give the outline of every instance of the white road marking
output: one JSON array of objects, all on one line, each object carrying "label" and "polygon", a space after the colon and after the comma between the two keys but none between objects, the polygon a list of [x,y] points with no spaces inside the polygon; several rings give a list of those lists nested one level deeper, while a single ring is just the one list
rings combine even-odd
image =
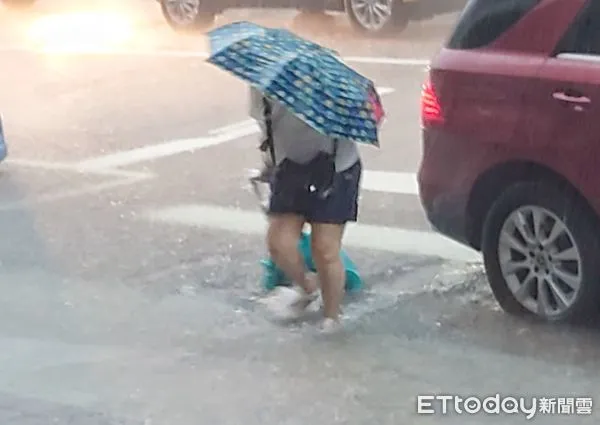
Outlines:
[{"label": "white road marking", "polygon": [[227,125],[213,129],[208,131],[208,134],[212,136],[230,132],[238,130],[244,128],[255,127],[257,132],[259,131],[259,127],[254,119],[248,119],[241,121],[237,122]]},{"label": "white road marking", "polygon": [[58,162],[45,161],[25,159],[15,158],[8,157],[4,162],[5,164],[18,166],[23,167],[34,168],[46,170],[62,170],[73,171],[73,164]]},{"label": "white road marking", "polygon": [[416,173],[408,172],[398,172],[378,171],[364,170],[361,181],[361,186],[364,190],[390,193],[412,195],[419,195]]},{"label": "white road marking", "polygon": [[[127,56],[171,57],[176,58],[196,58],[207,59],[210,55],[206,52],[190,50],[173,50],[161,49],[151,50],[129,49],[91,49],[85,50],[73,48],[57,49],[58,50],[35,48],[22,46],[13,46],[9,47],[1,47],[0,51],[9,52],[27,52],[52,55],[71,55],[94,56],[102,55]],[[403,66],[426,66],[431,62],[427,59],[417,58],[355,56],[345,56],[341,59],[346,62]]]},{"label": "white road marking", "polygon": [[378,57],[356,56],[348,56],[343,58],[344,62],[355,63],[376,64],[387,65],[419,67],[425,67],[430,64],[430,60],[421,58],[410,58],[388,57]]},{"label": "white road marking", "polygon": [[[363,170],[361,181],[361,189],[368,191],[389,193],[407,195],[419,195],[417,180],[417,174],[413,172],[395,172],[385,171]],[[257,169],[252,168],[245,171],[248,177],[256,175],[261,171]]]},{"label": "white road marking", "polygon": [[116,169],[112,169],[108,168],[104,169],[83,169],[79,168],[78,164],[73,164],[73,169],[79,173],[84,174],[90,174],[102,176],[110,176],[126,178],[144,180],[156,177],[156,174],[150,172],[140,171],[135,171]]},{"label": "white road marking", "polygon": [[[82,161],[77,164],[77,168],[83,172],[88,172],[125,166],[153,160],[186,152],[191,152],[228,142],[260,132],[260,127],[252,119],[248,119],[209,130],[210,137],[201,137],[189,139],[181,139],[143,147],[87,159]],[[379,87],[378,90],[382,96],[393,92],[395,90],[390,87]]]},{"label": "white road marking", "polygon": [[[211,137],[203,137],[188,139],[181,139],[120,152],[98,157],[90,158],[82,161],[77,164],[77,168],[84,172],[88,172],[119,167],[126,166],[187,152],[191,152],[223,143],[231,141],[257,133],[261,130],[254,120],[248,119],[210,130],[208,132]],[[382,96],[394,92],[395,89],[388,87],[378,87],[378,90]]]},{"label": "white road marking", "polygon": [[[105,56],[160,57],[185,58],[194,58],[207,59],[210,55],[206,52],[189,50],[174,50],[160,49],[152,50],[130,49],[92,49],[86,50],[71,48],[67,48],[54,50],[22,46],[10,46],[8,47],[0,47],[0,52],[20,52],[59,56],[61,55],[68,56]],[[420,58],[384,57],[356,56],[346,56],[341,59],[349,63],[358,63],[413,67],[425,67],[429,65],[430,59]]]},{"label": "white road marking", "polygon": [[390,87],[377,87],[377,90],[380,96],[384,96],[391,93],[395,92],[395,89]]},{"label": "white road marking", "polygon": [[91,169],[87,170],[79,168],[77,164],[71,163],[44,161],[16,158],[9,158],[4,161],[4,163],[10,166],[24,167],[52,171],[66,171],[83,174],[92,174],[102,176],[111,176],[124,178],[141,179],[145,179],[155,177],[153,173],[135,171],[112,169]]},{"label": "white road marking", "polygon": [[85,49],[73,47],[67,47],[54,49],[52,48],[43,48],[27,46],[1,46],[0,52],[28,53],[52,56],[117,56],[148,57],[196,58],[206,59],[210,56],[206,52],[190,50],[177,50],[157,49],[151,50],[135,49],[131,49],[89,48]]},{"label": "white road marking", "polygon": [[254,134],[258,131],[258,128],[252,127],[241,127],[228,132],[224,132],[211,137],[205,137],[176,140],[160,144],[151,145],[135,149],[115,153],[82,161],[77,164],[77,168],[85,172],[126,166],[153,160],[186,152],[190,153],[196,150],[213,146]]},{"label": "white road marking", "polygon": [[14,202],[0,203],[0,211],[20,210],[28,206],[52,202],[82,196],[94,194],[119,187],[135,184],[153,177],[152,175],[134,177],[122,178],[96,184],[85,185],[82,187],[70,190],[49,193],[44,195],[36,196],[31,199],[27,198],[19,201]]},{"label": "white road marking", "polygon": [[[407,230],[397,228],[353,223],[348,226],[344,239],[344,245],[359,248],[393,252],[399,254],[422,255],[457,261],[474,262],[480,262],[480,254],[436,233]],[[153,222],[159,222],[176,225],[181,225],[253,235],[264,235],[266,223],[265,215],[258,212],[235,209],[212,205],[196,205],[192,204],[169,207],[142,212],[139,216]]]}]

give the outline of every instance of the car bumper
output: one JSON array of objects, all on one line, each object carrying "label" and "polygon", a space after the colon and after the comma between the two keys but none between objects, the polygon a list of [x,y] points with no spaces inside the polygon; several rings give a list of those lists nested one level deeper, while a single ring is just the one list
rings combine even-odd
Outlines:
[{"label": "car bumper", "polygon": [[429,222],[437,231],[454,240],[469,247],[474,248],[469,239],[467,214],[470,189],[472,184],[471,179],[465,170],[460,170],[456,165],[462,163],[455,143],[444,134],[436,130],[428,129],[423,131],[423,156],[418,175],[419,196]]},{"label": "car bumper", "polygon": [[[444,235],[462,244],[474,248],[469,241],[464,210],[464,202],[459,199],[437,197],[432,201],[420,198],[428,220],[435,230]],[[420,190],[428,190],[421,185],[420,184]]]}]

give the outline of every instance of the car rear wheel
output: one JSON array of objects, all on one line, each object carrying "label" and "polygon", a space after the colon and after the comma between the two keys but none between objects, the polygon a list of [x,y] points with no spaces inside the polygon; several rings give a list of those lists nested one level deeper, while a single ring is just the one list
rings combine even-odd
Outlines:
[{"label": "car rear wheel", "polygon": [[29,7],[33,5],[36,1],[37,0],[0,0],[0,3],[5,6],[14,9],[20,9]]},{"label": "car rear wheel", "polygon": [[577,197],[550,184],[537,182],[528,182],[514,185],[506,190],[493,205],[484,223],[482,248],[486,270],[491,288],[501,307],[507,312],[515,315],[532,317],[551,322],[571,322],[595,316],[600,293],[600,269],[597,265],[600,248],[596,219],[583,205]]},{"label": "car rear wheel", "polygon": [[353,28],[364,34],[375,36],[388,34],[392,32],[398,32],[404,30],[408,24],[410,19],[408,6],[401,0],[345,0],[345,8]]},{"label": "car rear wheel", "polygon": [[216,16],[216,12],[206,8],[205,0],[160,0],[162,12],[168,24],[175,30],[184,32],[193,31],[200,31],[205,29],[214,23]]}]

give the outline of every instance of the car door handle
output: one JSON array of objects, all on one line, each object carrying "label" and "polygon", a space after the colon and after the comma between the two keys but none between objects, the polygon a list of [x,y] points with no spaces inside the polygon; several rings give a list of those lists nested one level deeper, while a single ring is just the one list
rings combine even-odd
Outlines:
[{"label": "car door handle", "polygon": [[568,94],[564,92],[554,92],[552,96],[555,99],[560,101],[578,104],[589,104],[591,103],[591,99],[585,96],[581,95],[582,96],[572,95]]}]

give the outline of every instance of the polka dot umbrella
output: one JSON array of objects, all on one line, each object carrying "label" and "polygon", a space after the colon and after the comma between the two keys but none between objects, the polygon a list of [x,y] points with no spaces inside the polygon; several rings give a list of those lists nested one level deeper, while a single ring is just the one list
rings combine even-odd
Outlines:
[{"label": "polka dot umbrella", "polygon": [[342,62],[334,51],[304,39],[284,29],[271,29],[247,22],[238,22],[220,27],[208,33],[212,52],[207,61],[246,81],[258,89],[267,97],[283,104],[297,116],[317,131],[333,138],[349,140],[379,146],[378,131],[385,114],[374,83]]}]

